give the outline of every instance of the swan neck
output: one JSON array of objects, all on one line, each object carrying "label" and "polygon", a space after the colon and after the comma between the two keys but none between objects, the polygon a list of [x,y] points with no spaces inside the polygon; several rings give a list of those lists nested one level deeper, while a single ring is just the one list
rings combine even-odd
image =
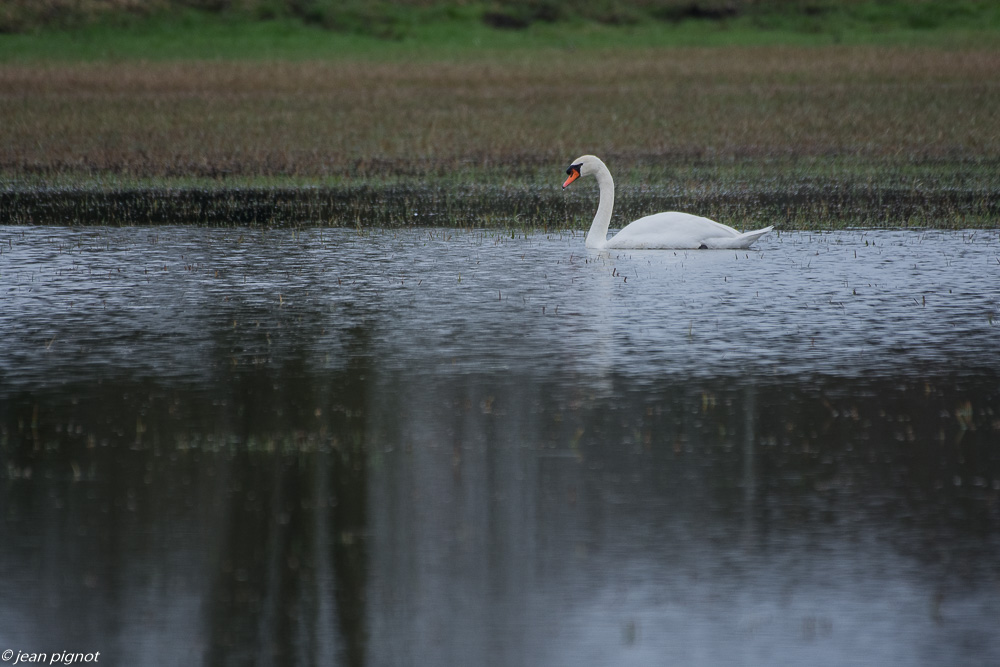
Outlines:
[{"label": "swan neck", "polygon": [[610,172],[603,163],[600,163],[595,174],[599,187],[600,196],[598,209],[586,238],[586,246],[594,248],[604,247],[607,242],[607,236],[612,214],[614,202],[614,183]]}]

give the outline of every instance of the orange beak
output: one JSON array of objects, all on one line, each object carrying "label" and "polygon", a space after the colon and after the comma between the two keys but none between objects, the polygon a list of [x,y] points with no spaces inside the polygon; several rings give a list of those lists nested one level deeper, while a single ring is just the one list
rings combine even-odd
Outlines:
[{"label": "orange beak", "polygon": [[562,186],[564,190],[567,187],[573,182],[579,178],[581,174],[579,168],[571,167],[568,171],[569,175]]}]

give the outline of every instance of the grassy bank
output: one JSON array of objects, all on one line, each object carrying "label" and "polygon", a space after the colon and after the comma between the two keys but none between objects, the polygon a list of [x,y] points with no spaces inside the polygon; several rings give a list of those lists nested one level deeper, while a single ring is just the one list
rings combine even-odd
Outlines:
[{"label": "grassy bank", "polygon": [[197,62],[6,66],[0,69],[5,121],[0,127],[0,169],[7,173],[105,173],[132,176],[302,176],[322,178],[415,175],[492,165],[514,170],[562,163],[585,150],[618,159],[618,172],[653,163],[666,167],[679,161],[839,157],[900,163],[1000,157],[1000,52],[862,48],[807,49],[774,47],[745,49],[680,49],[557,54],[520,63],[292,63],[219,63]]},{"label": "grassy bank", "polygon": [[[347,183],[308,187],[289,185],[258,186],[211,183],[207,185],[116,185],[108,187],[15,188],[0,191],[0,209],[9,224],[129,225],[194,224],[216,226],[282,226],[317,225],[369,227],[438,226],[468,228],[491,227],[529,229],[586,228],[596,206],[596,192],[585,190],[568,195],[560,191],[557,177],[550,175],[548,186],[505,185],[494,182],[451,183],[418,181],[382,182],[371,184]],[[651,186],[628,183],[618,188],[615,216],[623,222],[660,210],[686,210],[715,218],[745,229],[773,224],[783,229],[817,230],[850,227],[995,228],[1000,217],[1000,203],[993,187],[964,178],[960,187],[945,185],[951,180],[918,181],[896,186],[878,181],[786,177],[782,179],[760,178],[759,172],[749,179],[737,178],[731,173],[697,178],[692,176]]]},{"label": "grassy bank", "polygon": [[[285,15],[258,22],[202,12],[166,18],[135,16],[98,17],[82,25],[0,36],[0,193],[0,222],[41,222],[48,210],[53,220],[127,222],[247,220],[271,225],[319,220],[335,224],[468,223],[468,217],[488,203],[497,224],[531,224],[529,218],[579,223],[594,205],[589,188],[563,194],[558,188],[566,162],[583,153],[596,153],[608,161],[622,190],[618,208],[624,216],[664,207],[692,209],[745,227],[763,220],[800,228],[856,225],[997,226],[996,195],[1000,190],[1000,50],[989,45],[993,24],[983,21],[980,46],[951,42],[969,28],[959,11],[941,25],[886,23],[884,42],[920,32],[923,45],[871,45],[877,21],[841,31],[853,45],[835,45],[833,28],[810,33],[797,24],[751,25],[764,19],[748,12],[705,18],[650,19],[615,25],[597,19],[535,18],[519,29],[501,29],[484,21],[486,5],[466,5],[444,15],[431,2],[412,9],[411,30],[402,36],[380,36]],[[670,36],[694,40],[713,33],[719,46],[655,46]],[[402,197],[402,203],[382,206],[372,192]]]},{"label": "grassy bank", "polygon": [[[556,204],[564,164],[587,151],[604,156],[631,197],[620,197],[620,208],[674,204],[746,225],[766,214],[792,225],[921,224],[931,226],[994,226],[1000,144],[998,126],[1000,53],[982,50],[949,51],[855,47],[824,48],[764,47],[754,48],[593,51],[506,63],[232,62],[111,63],[10,65],[0,68],[0,88],[7,122],[0,125],[0,184],[9,195],[1,212],[8,222],[39,222],[44,197],[77,192],[152,192],[147,206],[99,206],[110,222],[175,220],[161,210],[181,200],[164,192],[215,193],[234,219],[304,221],[316,212],[315,194],[287,199],[310,204],[279,207],[270,213],[240,213],[241,191],[318,189],[349,204],[322,208],[319,219],[354,225],[366,199],[345,195],[361,187],[455,193],[445,197],[419,197],[423,220],[463,222],[450,214],[492,199],[498,216],[512,222],[534,207],[565,217]],[[371,222],[399,224],[411,218],[388,206],[386,215],[371,210]],[[585,217],[594,193],[582,189],[569,195],[582,206],[573,215]],[[69,197],[69,220],[86,221],[78,202],[105,200]]]},{"label": "grassy bank", "polygon": [[49,0],[7,0],[0,8],[0,61],[127,59],[324,59],[348,56],[381,59],[462,56],[463,61],[482,49],[491,55],[514,49],[753,45],[907,45],[964,47],[1000,45],[1000,6],[988,0],[878,0],[615,0],[578,0],[572,3],[549,0]]},{"label": "grassy bank", "polygon": [[774,25],[756,26],[746,21],[710,21],[650,22],[619,26],[591,22],[541,23],[517,30],[494,29],[473,16],[453,21],[416,23],[397,38],[388,39],[364,33],[338,32],[288,19],[256,22],[232,21],[198,15],[168,15],[125,27],[102,23],[79,29],[50,29],[26,33],[0,34],[0,63],[201,60],[358,60],[397,62],[401,60],[514,61],[529,57],[544,57],[548,51],[579,51],[629,48],[768,46],[902,46],[953,49],[1000,47],[1000,26],[985,25],[929,30],[893,25],[880,30],[870,26],[838,28],[835,23],[812,31]]}]

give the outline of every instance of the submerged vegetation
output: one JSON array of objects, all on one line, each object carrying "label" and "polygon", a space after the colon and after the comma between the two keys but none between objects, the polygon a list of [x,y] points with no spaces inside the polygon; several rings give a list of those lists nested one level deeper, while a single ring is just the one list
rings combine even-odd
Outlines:
[{"label": "submerged vegetation", "polygon": [[[685,0],[576,3],[573,16],[557,2],[500,0],[449,5],[428,0],[370,3],[262,0],[113,0],[29,2],[17,0],[0,8],[0,39],[0,224],[37,222],[326,224],[579,225],[597,205],[589,189],[564,194],[558,187],[567,161],[585,152],[605,158],[621,187],[617,211],[621,217],[680,207],[740,226],[831,227],[851,225],[996,226],[1000,177],[1000,63],[998,10],[990,3]],[[676,46],[701,40],[715,47]],[[912,45],[915,34],[932,46]]]}]

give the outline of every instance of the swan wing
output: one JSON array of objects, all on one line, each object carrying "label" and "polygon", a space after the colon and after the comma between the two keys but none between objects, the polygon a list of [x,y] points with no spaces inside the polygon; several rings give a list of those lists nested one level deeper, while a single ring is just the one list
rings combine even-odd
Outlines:
[{"label": "swan wing", "polygon": [[633,222],[607,241],[606,248],[661,249],[738,248],[744,248],[771,229],[771,227],[743,234],[733,228],[703,217],[679,212],[665,212],[643,217]]}]

